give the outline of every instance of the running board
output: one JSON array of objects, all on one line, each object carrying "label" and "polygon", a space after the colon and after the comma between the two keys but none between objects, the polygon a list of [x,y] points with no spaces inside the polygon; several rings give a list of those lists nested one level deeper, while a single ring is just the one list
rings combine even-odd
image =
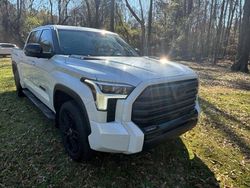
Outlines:
[{"label": "running board", "polygon": [[23,93],[25,94],[27,98],[29,98],[32,103],[41,110],[41,111],[47,118],[51,120],[55,120],[55,113],[51,110],[43,103],[33,94],[28,90],[27,89],[23,89]]}]

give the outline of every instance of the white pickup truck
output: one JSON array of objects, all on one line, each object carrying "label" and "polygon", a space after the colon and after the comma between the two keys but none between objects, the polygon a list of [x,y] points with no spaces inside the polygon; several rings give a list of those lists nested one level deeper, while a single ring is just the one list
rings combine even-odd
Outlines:
[{"label": "white pickup truck", "polygon": [[108,152],[131,154],[139,152],[169,138],[176,137],[196,126],[200,109],[197,99],[198,87],[198,79],[196,74],[188,67],[166,60],[157,60],[152,58],[139,56],[135,50],[131,47],[115,33],[102,30],[81,27],[51,25],[38,27],[30,32],[23,51],[15,49],[12,54],[12,62],[15,81],[18,96],[26,95],[48,118],[54,119],[61,132],[63,143],[66,151],[72,159],[77,161],[90,159],[94,150]]},{"label": "white pickup truck", "polygon": [[18,48],[15,44],[7,43],[0,43],[0,57],[6,57],[7,55],[11,55],[12,51],[14,48]]}]

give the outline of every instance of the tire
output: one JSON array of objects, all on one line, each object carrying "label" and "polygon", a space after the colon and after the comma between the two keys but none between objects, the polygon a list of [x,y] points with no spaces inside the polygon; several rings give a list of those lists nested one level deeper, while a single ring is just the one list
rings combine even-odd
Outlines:
[{"label": "tire", "polygon": [[17,66],[13,66],[13,71],[15,84],[16,88],[17,96],[19,97],[23,97],[24,95],[23,90],[22,92],[23,89],[20,83],[20,79],[18,71],[16,67]]},{"label": "tire", "polygon": [[89,130],[89,124],[87,118],[88,117],[84,117],[84,114],[78,106],[73,100],[64,103],[61,107],[59,113],[59,126],[62,138],[62,141],[65,149],[69,156],[75,161],[85,161],[91,159],[91,158],[93,154],[93,150],[91,150],[88,140]]}]

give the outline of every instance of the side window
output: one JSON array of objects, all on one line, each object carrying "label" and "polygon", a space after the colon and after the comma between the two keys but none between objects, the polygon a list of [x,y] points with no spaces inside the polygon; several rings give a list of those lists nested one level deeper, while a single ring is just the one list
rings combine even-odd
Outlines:
[{"label": "side window", "polygon": [[27,43],[38,43],[41,33],[41,31],[33,31],[30,35],[28,40]]},{"label": "side window", "polygon": [[44,53],[51,53],[53,50],[53,44],[52,35],[50,30],[43,30],[41,35],[40,40],[39,42],[42,48]]}]

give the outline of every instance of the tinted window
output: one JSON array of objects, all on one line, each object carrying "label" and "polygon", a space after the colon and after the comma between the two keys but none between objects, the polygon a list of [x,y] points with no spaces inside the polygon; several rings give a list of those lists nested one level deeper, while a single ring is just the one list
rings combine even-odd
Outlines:
[{"label": "tinted window", "polygon": [[0,47],[7,48],[13,48],[16,47],[12,44],[0,44]]},{"label": "tinted window", "polygon": [[52,51],[53,42],[51,32],[50,30],[43,30],[40,38],[40,42],[39,42],[42,48],[43,48],[43,52],[46,53],[51,53]]},{"label": "tinted window", "polygon": [[38,43],[40,37],[41,31],[33,31],[30,35],[27,43]]},{"label": "tinted window", "polygon": [[105,33],[97,32],[84,31],[66,30],[58,30],[60,47],[63,52],[68,55],[75,54],[75,55],[94,56],[138,56],[138,54],[123,40],[118,36],[114,34]]}]

